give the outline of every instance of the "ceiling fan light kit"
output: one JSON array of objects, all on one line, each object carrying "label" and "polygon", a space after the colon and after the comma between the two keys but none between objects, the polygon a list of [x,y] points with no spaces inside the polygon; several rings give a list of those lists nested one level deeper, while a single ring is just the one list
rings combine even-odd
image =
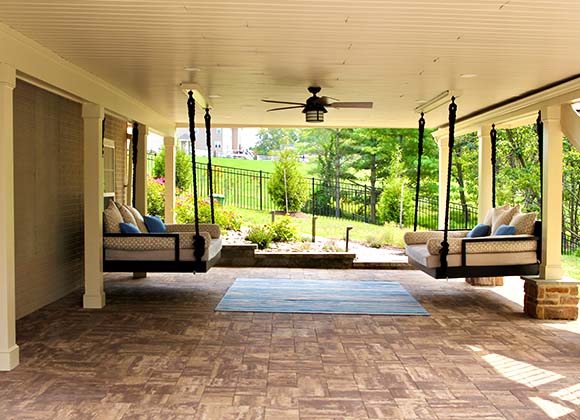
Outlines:
[{"label": "ceiling fan light kit", "polygon": [[313,123],[317,123],[324,122],[324,112],[326,111],[315,109],[311,110],[304,111],[306,118],[306,122]]}]

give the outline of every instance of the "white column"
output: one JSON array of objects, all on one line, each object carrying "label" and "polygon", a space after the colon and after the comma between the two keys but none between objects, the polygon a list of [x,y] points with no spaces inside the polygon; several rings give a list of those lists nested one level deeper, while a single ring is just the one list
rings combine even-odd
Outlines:
[{"label": "white column", "polygon": [[176,177],[175,146],[175,137],[164,137],[165,155],[165,223],[170,224],[175,223],[175,213],[174,215],[175,203]]},{"label": "white column", "polygon": [[479,190],[478,199],[478,217],[479,223],[482,223],[490,208],[492,208],[492,185],[493,173],[491,161],[491,136],[490,138],[491,125],[487,124],[478,127],[479,154],[478,169],[478,186]]},{"label": "white column", "polygon": [[438,229],[444,229],[445,223],[446,193],[447,183],[449,145],[448,141],[449,139],[448,135],[436,137],[439,149],[439,191],[438,200],[439,198],[438,207]]},{"label": "white column", "polygon": [[16,81],[15,68],[0,62],[0,331],[0,370],[5,371],[15,368],[19,363],[19,348],[16,344],[15,294],[15,249],[14,226],[14,179],[13,128],[13,91]]},{"label": "white column", "polygon": [[143,214],[147,214],[147,126],[139,123],[139,134],[137,152],[136,179],[136,185],[134,186],[135,196],[135,208]]},{"label": "white column", "polygon": [[543,135],[543,151],[544,155],[543,164],[542,222],[542,253],[540,271],[540,278],[552,280],[562,279],[561,252],[562,205],[562,182],[563,136],[560,122],[561,112],[560,105],[542,108],[542,119],[544,124]]},{"label": "white column", "polygon": [[103,267],[102,263],[103,241],[102,233],[103,229],[103,205],[104,183],[102,148],[102,121],[104,117],[104,108],[100,105],[92,103],[84,103],[82,110],[82,115],[84,122],[83,164],[84,204],[84,263],[85,293],[83,299],[84,308],[100,309],[105,306],[105,296],[103,282]]},{"label": "white column", "polygon": [[232,128],[232,150],[234,151],[239,150],[239,132],[240,128]]}]

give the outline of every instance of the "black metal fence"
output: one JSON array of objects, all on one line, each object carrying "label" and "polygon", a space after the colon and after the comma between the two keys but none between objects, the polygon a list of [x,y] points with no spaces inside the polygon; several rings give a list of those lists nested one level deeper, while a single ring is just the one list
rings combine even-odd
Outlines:
[{"label": "black metal fence", "polygon": [[562,232],[562,255],[574,255],[580,248],[580,237],[571,234],[566,232]]}]

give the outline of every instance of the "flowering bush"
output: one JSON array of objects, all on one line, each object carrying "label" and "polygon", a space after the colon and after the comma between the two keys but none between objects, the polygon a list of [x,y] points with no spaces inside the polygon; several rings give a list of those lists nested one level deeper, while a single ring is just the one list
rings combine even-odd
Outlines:
[{"label": "flowering bush", "polygon": [[148,177],[147,190],[147,211],[148,215],[161,217],[163,220],[164,214],[165,192],[165,178],[156,178]]}]

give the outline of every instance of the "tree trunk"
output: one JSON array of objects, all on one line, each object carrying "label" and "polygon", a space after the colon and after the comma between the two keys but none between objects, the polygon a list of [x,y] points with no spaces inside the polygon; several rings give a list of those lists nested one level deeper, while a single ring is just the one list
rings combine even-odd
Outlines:
[{"label": "tree trunk", "polygon": [[339,218],[341,217],[340,200],[340,166],[339,133],[338,128],[335,133],[335,150],[336,154],[335,169],[335,217]]},{"label": "tree trunk", "polygon": [[466,227],[469,223],[469,215],[466,198],[464,186],[463,168],[461,163],[455,162],[456,172],[456,179],[459,185],[459,191],[462,210],[463,215],[463,219]]}]

